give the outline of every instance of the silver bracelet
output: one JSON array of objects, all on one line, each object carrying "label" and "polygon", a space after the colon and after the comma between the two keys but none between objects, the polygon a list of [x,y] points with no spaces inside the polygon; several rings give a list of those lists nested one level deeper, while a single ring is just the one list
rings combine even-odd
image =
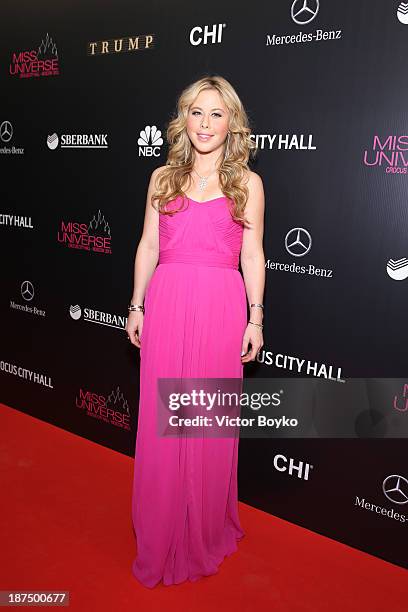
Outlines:
[{"label": "silver bracelet", "polygon": [[259,307],[263,309],[264,309],[264,305],[262,304],[257,304],[253,303],[255,304],[250,304],[250,307]]},{"label": "silver bracelet", "polygon": [[250,323],[261,328],[262,330],[264,326],[265,325],[261,324],[255,323],[251,321],[248,322]]},{"label": "silver bracelet", "polygon": [[130,303],[128,307],[128,311],[140,311],[144,313],[145,311],[144,306],[142,305],[134,304]]}]

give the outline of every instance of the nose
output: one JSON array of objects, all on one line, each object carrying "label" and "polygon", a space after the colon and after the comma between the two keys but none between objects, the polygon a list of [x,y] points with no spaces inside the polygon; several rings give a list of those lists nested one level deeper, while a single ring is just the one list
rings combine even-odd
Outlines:
[{"label": "nose", "polygon": [[201,127],[206,128],[210,127],[209,126],[209,117],[207,117],[204,115],[201,122]]}]

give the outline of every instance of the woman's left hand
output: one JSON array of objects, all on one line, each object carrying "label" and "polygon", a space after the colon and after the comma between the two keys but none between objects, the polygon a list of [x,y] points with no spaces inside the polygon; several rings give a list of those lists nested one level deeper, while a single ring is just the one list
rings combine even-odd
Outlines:
[{"label": "woman's left hand", "polygon": [[[242,348],[241,353],[243,353],[241,356],[241,363],[245,363],[250,361],[254,361],[260,349],[263,345],[263,337],[262,328],[256,326],[249,323],[248,324],[243,337]],[[251,349],[248,353],[248,345],[251,344]]]}]

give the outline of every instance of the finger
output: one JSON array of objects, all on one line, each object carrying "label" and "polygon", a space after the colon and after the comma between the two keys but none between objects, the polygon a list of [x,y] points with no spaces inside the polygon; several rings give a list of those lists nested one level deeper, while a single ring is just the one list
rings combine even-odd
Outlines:
[{"label": "finger", "polygon": [[248,351],[248,340],[244,339],[242,343],[241,352],[241,357],[243,357]]},{"label": "finger", "polygon": [[252,348],[250,355],[250,359],[253,360],[255,360],[260,349],[260,345],[253,345]]},{"label": "finger", "polygon": [[136,332],[129,331],[127,334],[128,339],[133,345],[137,346],[136,341],[137,337],[135,333]]},{"label": "finger", "polygon": [[242,358],[242,362],[246,363],[250,361],[254,361],[255,360],[260,347],[260,346],[257,342],[257,344],[251,342],[251,350]]},{"label": "finger", "polygon": [[241,358],[241,362],[243,363],[247,363],[250,359],[250,357],[251,353],[249,349],[248,349],[247,353],[243,356]]}]

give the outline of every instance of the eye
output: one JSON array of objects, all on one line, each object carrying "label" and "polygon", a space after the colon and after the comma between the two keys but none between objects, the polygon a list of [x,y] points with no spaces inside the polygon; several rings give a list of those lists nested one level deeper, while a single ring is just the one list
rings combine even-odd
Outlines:
[{"label": "eye", "polygon": [[[213,115],[218,116],[216,117],[220,118],[223,116],[220,113],[216,112],[214,112]],[[200,114],[200,111],[196,110],[194,111],[192,111],[192,115]]]}]

